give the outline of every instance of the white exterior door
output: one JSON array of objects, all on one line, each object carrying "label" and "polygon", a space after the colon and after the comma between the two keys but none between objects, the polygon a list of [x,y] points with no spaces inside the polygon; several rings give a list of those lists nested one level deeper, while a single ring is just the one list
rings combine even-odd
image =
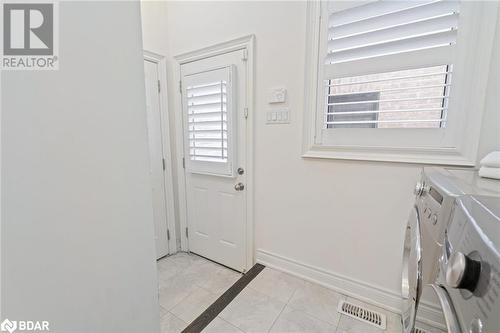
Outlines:
[{"label": "white exterior door", "polygon": [[155,230],[155,238],[157,258],[161,258],[169,253],[168,248],[168,236],[166,204],[165,179],[164,178],[165,164],[163,156],[161,117],[159,89],[158,65],[152,61],[144,60],[147,112],[148,134],[149,143],[151,186],[152,186],[153,204],[153,211]]},{"label": "white exterior door", "polygon": [[245,114],[247,73],[244,50],[238,50],[181,65],[183,118],[184,124],[184,146],[187,212],[188,240],[189,250],[239,271],[246,269],[246,135],[247,127]]}]

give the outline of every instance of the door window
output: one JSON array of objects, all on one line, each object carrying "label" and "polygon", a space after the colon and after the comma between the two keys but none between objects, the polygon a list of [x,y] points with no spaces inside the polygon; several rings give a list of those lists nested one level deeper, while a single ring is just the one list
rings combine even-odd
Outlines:
[{"label": "door window", "polygon": [[234,176],[233,165],[234,158],[233,139],[236,131],[234,118],[235,102],[233,94],[232,80],[233,70],[232,66],[225,67],[185,76],[183,80],[183,92],[186,145],[186,168],[188,172],[226,176]]}]

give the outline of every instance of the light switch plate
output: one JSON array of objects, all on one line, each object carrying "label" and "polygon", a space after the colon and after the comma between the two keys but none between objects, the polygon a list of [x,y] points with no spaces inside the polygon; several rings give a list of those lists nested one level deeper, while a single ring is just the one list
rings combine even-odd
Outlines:
[{"label": "light switch plate", "polygon": [[278,103],[285,103],[286,101],[286,89],[284,88],[275,88],[271,90],[269,97],[269,101],[267,101],[271,104]]},{"label": "light switch plate", "polygon": [[266,124],[286,124],[290,123],[290,109],[288,108],[282,108],[280,109],[271,109],[267,111],[266,118]]}]

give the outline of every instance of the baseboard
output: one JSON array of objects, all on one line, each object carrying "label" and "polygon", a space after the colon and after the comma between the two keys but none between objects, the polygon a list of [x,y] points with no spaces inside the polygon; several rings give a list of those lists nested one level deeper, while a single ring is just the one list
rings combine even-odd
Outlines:
[{"label": "baseboard", "polygon": [[[269,267],[285,272],[311,282],[313,282],[343,294],[396,313],[400,313],[402,301],[401,296],[395,292],[378,286],[317,267],[289,258],[260,249],[258,249],[256,255],[257,262]],[[429,304],[421,304],[421,312],[423,316],[420,320],[432,326],[441,327],[439,313],[435,307]]]}]

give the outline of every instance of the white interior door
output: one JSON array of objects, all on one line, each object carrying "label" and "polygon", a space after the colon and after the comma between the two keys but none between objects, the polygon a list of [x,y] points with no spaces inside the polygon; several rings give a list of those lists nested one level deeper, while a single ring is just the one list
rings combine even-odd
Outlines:
[{"label": "white interior door", "polygon": [[145,80],[146,94],[148,131],[150,162],[150,170],[153,200],[153,211],[155,230],[155,236],[157,259],[168,254],[168,234],[166,204],[165,179],[164,180],[165,164],[163,154],[161,113],[160,104],[159,87],[158,66],[155,62],[144,60],[145,72]]},{"label": "white interior door", "polygon": [[183,118],[184,124],[184,145],[188,236],[189,250],[242,272],[246,267],[246,152],[246,136],[247,126],[244,111],[246,104],[246,66],[244,50],[239,50],[181,65]]}]

